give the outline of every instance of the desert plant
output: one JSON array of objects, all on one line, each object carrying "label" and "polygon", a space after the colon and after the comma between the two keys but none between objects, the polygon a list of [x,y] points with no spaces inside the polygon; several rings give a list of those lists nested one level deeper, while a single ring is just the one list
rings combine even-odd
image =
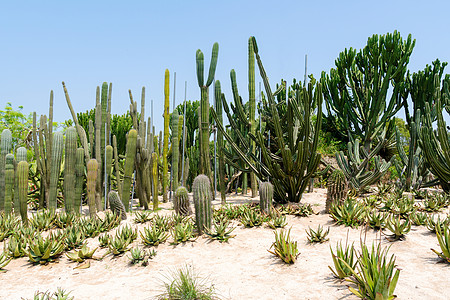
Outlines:
[{"label": "desert plant", "polygon": [[29,220],[31,224],[31,225],[40,230],[44,231],[53,228],[56,216],[54,212],[51,210],[42,210],[33,215]]},{"label": "desert plant", "polygon": [[140,234],[141,238],[144,245],[151,246],[157,246],[161,243],[164,243],[167,239],[169,235],[167,231],[162,227],[159,227],[155,225],[154,225],[150,227],[145,227],[143,233],[141,231]]},{"label": "desert plant", "polygon": [[79,226],[74,225],[67,227],[65,230],[65,241],[66,249],[69,250],[81,247],[82,246],[85,239],[86,238],[83,230],[80,230]]},{"label": "desert plant", "polygon": [[441,219],[440,215],[437,215],[437,218],[436,216],[428,215],[426,222],[426,226],[428,230],[434,233],[438,232],[437,231],[437,229],[442,229],[447,224],[448,226],[449,222],[449,218]]},{"label": "desert plant", "polygon": [[168,231],[172,224],[172,221],[170,217],[168,216],[164,216],[157,214],[155,216],[154,214],[152,221],[153,225],[160,229],[165,230],[163,231]]},{"label": "desert plant", "polygon": [[77,251],[66,253],[67,258],[73,261],[80,263],[84,262],[87,259],[92,259],[93,257],[93,255],[97,249],[98,248],[90,249],[86,244],[82,244],[84,245]]},{"label": "desert plant", "polygon": [[411,227],[411,223],[409,219],[405,220],[401,220],[400,216],[396,217],[392,216],[387,220],[386,225],[386,229],[387,229],[392,232],[392,235],[388,236],[389,240],[394,241],[401,239],[404,239],[406,234],[410,231]]},{"label": "desert plant", "polygon": [[309,227],[309,229],[304,231],[307,233],[307,238],[310,243],[321,243],[325,242],[329,240],[327,237],[329,233],[330,229],[328,226],[328,228],[325,232],[324,229],[319,223],[317,230],[315,230]]},{"label": "desert plant", "polygon": [[130,261],[130,263],[134,265],[137,264],[142,263],[143,266],[147,265],[148,261],[148,259],[146,259],[147,253],[147,251],[143,250],[144,249],[137,247],[133,247],[135,248],[131,248],[130,251],[131,257],[129,257]]},{"label": "desert plant", "polygon": [[440,248],[442,252],[439,252],[433,249],[431,249],[433,252],[437,254],[440,258],[449,263],[450,263],[450,230],[447,224],[443,224],[445,225],[441,228],[440,226],[442,225],[438,224],[435,226],[437,226],[436,233]]},{"label": "desert plant", "polygon": [[207,229],[206,233],[210,238],[214,240],[218,240],[220,242],[226,242],[231,238],[235,237],[235,235],[230,234],[234,231],[235,227],[230,226],[230,222],[228,221],[221,220],[217,222],[213,222],[213,225],[214,229],[208,230]]},{"label": "desert plant", "polygon": [[261,226],[265,220],[265,219],[261,213],[255,209],[249,208],[242,215],[240,219],[240,221],[244,226],[249,228],[254,227]]},{"label": "desert plant", "polygon": [[268,223],[268,226],[273,229],[279,228],[283,228],[287,225],[286,216],[281,214],[277,211],[275,209],[275,213],[272,214],[271,218]]},{"label": "desert plant", "polygon": [[64,240],[58,239],[53,238],[51,235],[44,239],[40,234],[37,237],[29,241],[29,244],[27,252],[29,259],[32,263],[39,264],[46,264],[55,261],[63,252],[65,248]]},{"label": "desert plant", "polygon": [[124,206],[124,202],[120,200],[118,193],[114,191],[110,191],[108,194],[108,200],[110,204],[110,207],[113,213],[114,213],[118,216],[120,216],[121,220],[126,220],[127,218],[126,211],[126,207]]},{"label": "desert plant", "polygon": [[334,271],[329,265],[329,268],[336,277],[340,279],[343,279],[352,275],[352,270],[354,270],[356,266],[357,262],[355,258],[355,252],[354,245],[348,245],[346,240],[345,248],[342,248],[342,244],[340,241],[336,246],[336,253],[335,255],[330,245],[330,249],[334,265]]},{"label": "desert plant", "polygon": [[374,210],[373,210],[367,214],[367,222],[368,226],[376,230],[384,229],[386,225],[386,222],[387,216],[385,213]]},{"label": "desert plant", "polygon": [[108,231],[113,228],[121,224],[121,216],[111,212],[107,211],[106,211],[104,215],[104,218],[102,222],[102,228],[101,226],[102,232]]},{"label": "desert plant", "polygon": [[172,245],[176,245],[180,243],[184,243],[194,238],[194,227],[191,222],[186,222],[188,223],[181,223],[177,224],[172,228],[171,233],[173,240]]},{"label": "desert plant", "polygon": [[70,296],[71,292],[67,292],[63,289],[59,287],[58,287],[56,292],[52,293],[49,291],[44,292],[36,291],[34,295],[33,300],[74,300],[74,297]]},{"label": "desert plant", "polygon": [[410,215],[410,219],[413,225],[419,226],[424,225],[425,225],[427,221],[428,215],[427,213],[419,212],[415,212]]},{"label": "desert plant", "polygon": [[119,228],[116,232],[116,236],[120,237],[124,240],[130,240],[130,242],[134,241],[137,238],[138,234],[137,230],[135,227],[134,229],[130,226],[128,224],[124,226]]},{"label": "desert plant", "polygon": [[341,225],[350,226],[353,228],[357,227],[363,222],[366,213],[364,207],[360,204],[355,199],[348,197],[342,204],[338,204],[332,203],[330,209],[330,216],[335,220],[337,224]]},{"label": "desert plant", "polygon": [[12,235],[9,239],[7,246],[5,241],[4,251],[7,251],[10,257],[15,258],[22,257],[26,255],[27,240],[26,238],[19,235]]},{"label": "desert plant", "polygon": [[87,237],[94,237],[98,236],[102,231],[103,233],[103,223],[100,218],[95,217],[93,218],[81,219],[79,224],[81,228],[86,236]]},{"label": "desert plant", "polygon": [[[281,259],[287,264],[291,264],[295,263],[296,259],[300,255],[299,251],[297,247],[297,242],[291,241],[290,237],[290,233],[291,229],[286,232],[283,228],[281,231],[274,231],[275,237],[275,241],[272,245],[268,251],[274,255],[279,257]],[[273,247],[273,251],[269,250]]]},{"label": "desert plant", "polygon": [[208,176],[202,174],[197,176],[194,180],[193,185],[193,194],[195,210],[196,222],[197,229],[200,235],[206,229],[211,229],[211,218],[212,212],[211,203],[212,199],[211,186]]},{"label": "desert plant", "polygon": [[59,228],[63,229],[71,225],[77,220],[76,216],[72,213],[63,212],[55,215],[54,224]]},{"label": "desert plant", "polygon": [[109,252],[116,256],[120,255],[128,251],[131,240],[129,239],[125,239],[121,236],[117,235],[115,237],[111,238],[109,244],[108,243]]},{"label": "desert plant", "polygon": [[269,182],[261,182],[260,185],[259,190],[260,202],[260,206],[261,212],[265,214],[269,214],[270,213],[272,208],[273,194],[273,185]]},{"label": "desert plant", "polygon": [[186,188],[182,186],[181,186],[176,189],[175,193],[174,202],[174,209],[176,213],[183,216],[187,216],[191,214],[192,213],[190,205],[188,196],[188,192]]},{"label": "desert plant", "polygon": [[111,238],[112,237],[108,234],[103,234],[98,236],[99,243],[99,247],[103,248],[108,247],[109,242]]},{"label": "desert plant", "polygon": [[424,209],[425,211],[430,212],[438,212],[442,207],[440,202],[438,198],[433,196],[426,197],[424,201],[423,200]]},{"label": "desert plant", "polygon": [[151,212],[149,211],[143,210],[145,211],[136,211],[134,221],[136,223],[145,223],[151,220]]},{"label": "desert plant", "polygon": [[325,212],[329,213],[331,205],[334,201],[339,203],[344,201],[347,195],[348,189],[348,184],[344,174],[341,170],[337,169],[332,172],[332,173],[328,179],[327,186],[327,194]]}]

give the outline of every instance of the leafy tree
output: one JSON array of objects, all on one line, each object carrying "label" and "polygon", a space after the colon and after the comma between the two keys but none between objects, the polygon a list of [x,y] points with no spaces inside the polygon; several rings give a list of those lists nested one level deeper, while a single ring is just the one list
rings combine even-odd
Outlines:
[{"label": "leafy tree", "polygon": [[29,146],[32,141],[31,131],[32,127],[32,114],[25,115],[22,111],[24,106],[20,106],[15,110],[13,107],[11,102],[7,102],[4,110],[0,110],[0,132],[6,129],[10,129],[12,133],[12,145],[13,149],[23,146],[29,148]]}]

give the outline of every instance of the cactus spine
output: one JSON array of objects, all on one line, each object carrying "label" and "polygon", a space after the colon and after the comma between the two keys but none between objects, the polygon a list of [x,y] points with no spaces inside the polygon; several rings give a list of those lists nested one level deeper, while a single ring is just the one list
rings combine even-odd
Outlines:
[{"label": "cactus spine", "polygon": [[260,206],[261,212],[266,214],[270,214],[272,208],[273,192],[273,185],[269,182],[262,182],[261,181],[259,190],[260,202]]},{"label": "cactus spine", "polygon": [[87,164],[87,190],[88,198],[89,212],[91,217],[94,217],[96,214],[96,205],[95,201],[96,201],[95,197],[96,191],[96,184],[98,173],[98,163],[96,159],[90,159]]},{"label": "cactus spine", "polygon": [[[224,204],[226,203],[225,182],[225,159],[223,150],[224,148],[223,133],[219,130],[217,133],[217,140],[218,156],[219,166],[218,171],[219,175],[218,178],[219,188],[221,195],[221,203]],[[215,83],[215,107],[218,119],[221,124],[223,123],[222,108],[222,100],[221,85],[219,79]]]},{"label": "cactus spine", "polygon": [[211,202],[212,201],[211,184],[209,178],[205,174],[200,174],[194,179],[193,186],[193,194],[195,210],[196,222],[197,227],[199,234],[202,234],[205,229],[210,229],[211,225],[211,217],[212,213]]},{"label": "cactus spine", "polygon": [[53,137],[53,143],[51,153],[52,153],[51,160],[50,184],[49,197],[49,208],[55,210],[56,210],[57,206],[57,195],[58,183],[60,172],[61,161],[64,143],[63,145],[63,136],[61,132],[56,132]]},{"label": "cactus spine", "polygon": [[162,182],[163,192],[163,202],[168,202],[168,197],[167,193],[169,177],[168,174],[168,159],[167,159],[169,139],[169,100],[169,81],[170,77],[169,70],[166,68],[165,75],[164,94],[165,98],[164,107],[164,130],[163,153],[163,178]]},{"label": "cactus spine", "polygon": [[0,145],[1,149],[0,160],[0,211],[4,210],[5,200],[5,175],[6,155],[11,152],[12,136],[11,131],[8,129],[4,129],[1,134],[1,140]]},{"label": "cactus spine", "polygon": [[119,197],[118,193],[115,191],[110,191],[108,194],[108,200],[110,204],[110,209],[111,207],[112,212],[118,216],[120,216],[121,220],[126,220],[127,218],[125,207],[123,203]]},{"label": "cactus spine", "polygon": [[179,215],[186,216],[190,215],[192,212],[190,206],[188,195],[188,192],[186,188],[182,186],[179,186],[175,192],[174,203],[174,208],[175,212]]},{"label": "cactus spine", "polygon": [[127,211],[128,211],[131,191],[132,176],[133,174],[136,154],[137,132],[135,129],[131,129],[128,134],[126,148],[126,155],[124,169],[124,174],[122,194],[122,201]]},{"label": "cactus spine", "polygon": [[342,170],[336,169],[332,173],[329,178],[327,184],[327,194],[325,210],[328,214],[332,203],[341,202],[344,200],[347,195],[348,189],[348,184],[345,176]]},{"label": "cactus spine", "polygon": [[73,203],[75,212],[78,214],[80,212],[81,202],[82,195],[84,182],[85,172],[85,160],[84,149],[79,147],[76,151],[76,157],[75,172],[76,176],[75,183],[75,188],[74,201]]},{"label": "cactus spine", "polygon": [[179,125],[178,127],[179,121],[179,117],[177,109],[176,108],[172,114],[172,168],[171,173],[172,171],[173,185],[173,190],[176,191],[178,187],[178,183],[179,181],[178,177],[179,157]]},{"label": "cactus spine", "polygon": [[156,152],[153,152],[152,155],[152,192],[153,206],[153,210],[156,211],[157,210],[159,205],[158,196],[158,156]]},{"label": "cactus spine", "polygon": [[27,215],[27,205],[28,183],[28,163],[25,161],[20,161],[17,167],[18,179],[18,191],[20,206],[20,213],[22,220],[23,224],[27,224],[28,220]]},{"label": "cactus spine", "polygon": [[5,158],[5,187],[4,210],[5,214],[10,214],[12,210],[13,191],[14,185],[14,155],[10,153],[8,153]]},{"label": "cactus spine", "polygon": [[202,139],[200,147],[200,157],[201,161],[200,168],[200,173],[205,174],[209,177],[211,176],[211,171],[209,153],[209,111],[210,109],[208,91],[209,87],[213,81],[217,64],[218,55],[219,47],[218,43],[214,43],[212,50],[211,60],[208,77],[206,83],[204,83],[204,57],[202,52],[199,48],[197,51],[196,56],[197,76],[198,82],[201,92],[201,101],[200,105],[201,109],[201,113],[200,117],[201,123],[200,131],[201,133]]},{"label": "cactus spine", "polygon": [[74,208],[75,186],[76,179],[75,172],[76,159],[77,145],[77,135],[75,127],[70,127],[66,130],[65,151],[64,174],[64,200],[65,208],[66,212],[73,212]]}]

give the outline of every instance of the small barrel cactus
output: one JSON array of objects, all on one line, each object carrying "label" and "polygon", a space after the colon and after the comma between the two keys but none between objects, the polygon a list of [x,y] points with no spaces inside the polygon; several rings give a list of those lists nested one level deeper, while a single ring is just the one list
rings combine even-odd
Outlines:
[{"label": "small barrel cactus", "polygon": [[174,208],[175,212],[179,215],[186,216],[190,215],[192,213],[190,205],[188,196],[188,192],[186,188],[182,186],[181,186],[176,189],[175,193],[174,202]]},{"label": "small barrel cactus", "polygon": [[272,208],[273,194],[273,185],[269,182],[262,182],[261,181],[259,190],[260,202],[260,206],[261,212],[266,214],[270,214]]},{"label": "small barrel cactus", "polygon": [[127,218],[125,207],[118,194],[116,191],[110,191],[108,194],[108,199],[110,206],[110,208],[114,214],[121,217],[122,220],[126,220]]},{"label": "small barrel cactus", "polygon": [[202,234],[205,228],[210,230],[211,224],[212,209],[211,206],[212,196],[210,180],[206,175],[200,174],[194,179],[193,186],[193,194],[195,210],[196,222],[197,227],[199,234]]},{"label": "small barrel cactus", "polygon": [[333,171],[328,180],[327,186],[327,190],[326,207],[325,206],[326,213],[328,213],[333,202],[342,202],[347,195],[348,189],[348,184],[346,178],[344,174],[341,170],[337,169]]}]

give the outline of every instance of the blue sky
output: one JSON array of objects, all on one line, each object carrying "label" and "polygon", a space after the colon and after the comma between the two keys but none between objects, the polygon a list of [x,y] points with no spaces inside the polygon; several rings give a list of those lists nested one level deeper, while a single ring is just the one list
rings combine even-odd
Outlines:
[{"label": "blue sky", "polygon": [[54,109],[55,121],[63,121],[70,118],[61,83],[65,80],[76,112],[84,111],[95,107],[95,88],[104,81],[113,82],[112,113],[126,113],[129,105],[128,89],[132,90],[135,100],[139,99],[141,87],[146,86],[147,112],[150,112],[150,99],[154,99],[154,121],[158,131],[162,128],[164,70],[168,68],[171,73],[171,112],[173,97],[173,72],[177,72],[176,104],[184,100],[184,82],[188,81],[188,99],[198,99],[200,94],[195,74],[195,51],[200,48],[205,54],[205,66],[209,65],[212,43],[219,42],[219,58],[215,79],[220,80],[227,99],[231,100],[229,72],[232,68],[236,70],[240,92],[247,100],[247,43],[249,36],[255,35],[265,68],[273,85],[281,79],[304,78],[304,55],[308,54],[308,71],[317,78],[323,70],[327,71],[334,66],[334,61],[340,52],[349,47],[360,48],[364,46],[369,36],[399,30],[405,39],[410,32],[417,42],[408,67],[412,71],[420,70],[437,58],[443,61],[450,61],[450,19],[448,15],[450,5],[445,2],[425,1],[319,1],[229,1],[67,1],[0,1],[0,107],[11,101],[14,106],[23,105],[26,113],[35,111],[39,114],[47,114],[50,89],[55,91]]}]

